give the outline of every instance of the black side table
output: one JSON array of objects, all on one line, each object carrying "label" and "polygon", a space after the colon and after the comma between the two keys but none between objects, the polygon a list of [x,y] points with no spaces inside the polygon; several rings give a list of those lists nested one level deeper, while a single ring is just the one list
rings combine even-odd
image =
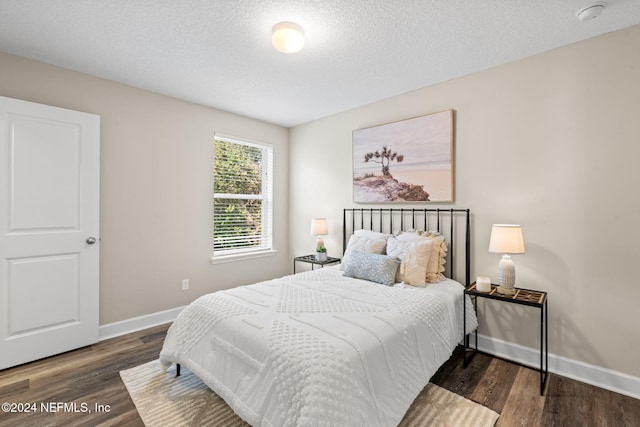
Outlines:
[{"label": "black side table", "polygon": [[[465,289],[464,293],[471,296],[473,300],[476,313],[478,313],[477,304],[477,298],[485,298],[509,303],[513,303],[533,307],[540,309],[540,370],[540,395],[544,395],[545,386],[548,379],[548,317],[547,292],[519,288],[515,288],[516,294],[512,296],[504,295],[497,292],[497,285],[491,284],[491,292],[481,292],[476,289],[476,283],[474,282]],[[463,367],[466,367],[478,350],[477,345],[477,329],[473,332],[475,335],[475,348],[471,348],[469,344],[469,335],[465,335],[464,342],[464,346]],[[463,320],[464,330],[466,330],[466,298],[464,298],[464,311]],[[469,352],[470,357],[466,357]]]},{"label": "black side table", "polygon": [[333,264],[338,263],[342,260],[339,258],[327,257],[327,260],[323,261],[317,261],[315,255],[307,255],[303,256],[295,257],[293,263],[293,267],[294,275],[296,272],[296,262],[303,262],[312,264],[312,271],[315,265],[319,265],[322,267],[326,265],[330,265]]}]

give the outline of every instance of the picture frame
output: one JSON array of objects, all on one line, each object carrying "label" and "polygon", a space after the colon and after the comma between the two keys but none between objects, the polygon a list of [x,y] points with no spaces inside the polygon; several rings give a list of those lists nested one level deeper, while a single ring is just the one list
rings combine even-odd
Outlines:
[{"label": "picture frame", "polygon": [[353,203],[385,203],[454,202],[454,192],[453,109],[450,109],[413,118],[353,131],[352,135],[353,147]]}]

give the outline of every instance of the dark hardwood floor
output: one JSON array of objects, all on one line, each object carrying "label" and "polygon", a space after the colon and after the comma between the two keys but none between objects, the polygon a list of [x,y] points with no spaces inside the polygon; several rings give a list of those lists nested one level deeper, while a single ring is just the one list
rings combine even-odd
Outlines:
[{"label": "dark hardwood floor", "polygon": [[[0,426],[144,426],[119,376],[120,371],[157,358],[168,326],[164,325],[109,340],[77,350],[13,368],[0,371],[0,403],[36,404],[37,410],[33,412],[11,413],[0,411]],[[539,375],[537,371],[479,353],[466,369],[462,369],[462,350],[460,347],[432,379],[433,383],[486,406],[501,414],[496,427],[529,426],[602,426],[640,426],[640,400],[635,399],[562,377],[550,374],[545,397],[539,395]],[[41,402],[52,409],[48,412],[41,411]],[[61,405],[56,413],[58,403],[67,405],[67,410]],[[96,411],[96,405],[102,405],[102,411]],[[69,411],[74,403],[77,412]]]}]

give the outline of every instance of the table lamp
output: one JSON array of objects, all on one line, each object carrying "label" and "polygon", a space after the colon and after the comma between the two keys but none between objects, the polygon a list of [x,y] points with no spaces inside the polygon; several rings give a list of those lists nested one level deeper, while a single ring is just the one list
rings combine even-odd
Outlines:
[{"label": "table lamp", "polygon": [[311,227],[310,234],[317,236],[316,245],[316,249],[324,246],[324,242],[321,236],[328,234],[328,229],[327,222],[326,218],[313,218],[311,221]]},{"label": "table lamp", "polygon": [[522,229],[521,225],[505,224],[494,224],[492,227],[489,246],[489,252],[494,253],[500,253],[504,254],[498,265],[498,270],[499,284],[497,291],[504,295],[515,295],[515,265],[508,254],[518,254],[525,253],[524,243]]}]

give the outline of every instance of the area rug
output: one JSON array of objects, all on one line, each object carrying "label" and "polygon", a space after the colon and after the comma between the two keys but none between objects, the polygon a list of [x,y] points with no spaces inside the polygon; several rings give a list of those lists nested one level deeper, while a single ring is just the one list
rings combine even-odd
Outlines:
[{"label": "area rug", "polygon": [[[167,372],[162,371],[158,359],[119,373],[146,427],[174,426],[219,426],[230,427],[249,426],[240,419],[222,399],[212,391],[197,377],[183,366],[180,378],[175,376],[175,365]],[[428,384],[417,397],[400,424],[401,427],[433,427],[437,426],[493,427],[499,416],[496,412],[433,384]]]}]

